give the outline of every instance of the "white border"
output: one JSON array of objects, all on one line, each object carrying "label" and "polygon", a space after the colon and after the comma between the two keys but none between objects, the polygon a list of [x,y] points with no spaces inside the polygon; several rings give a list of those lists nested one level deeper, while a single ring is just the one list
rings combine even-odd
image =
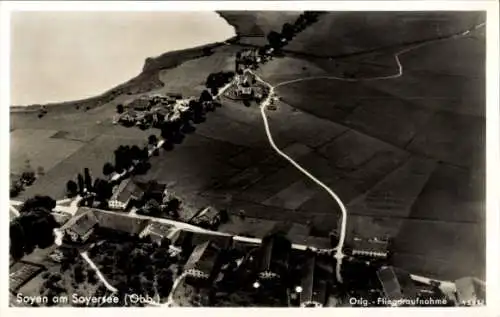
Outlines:
[{"label": "white border", "polygon": [[[453,314],[455,315],[500,316],[499,305],[496,300],[500,298],[499,252],[500,248],[499,226],[500,222],[498,197],[500,185],[498,180],[500,155],[499,150],[499,116],[498,103],[499,99],[498,60],[499,53],[498,40],[498,1],[489,1],[313,1],[240,1],[206,1],[158,2],[146,1],[142,2],[106,1],[99,2],[71,1],[16,1],[0,2],[1,13],[0,18],[0,69],[3,75],[0,81],[0,101],[6,114],[1,117],[3,128],[9,125],[9,81],[4,79],[10,77],[9,67],[10,35],[9,17],[11,11],[161,11],[263,10],[305,10],[360,11],[415,11],[453,10],[457,11],[484,10],[488,11],[487,20],[487,172],[487,288],[487,297],[488,307],[465,309],[461,308],[438,309],[410,308],[406,309],[346,308],[338,308],[333,312],[328,309],[308,310],[308,314],[321,315],[340,314],[344,316],[358,316],[365,313],[374,316],[391,316],[428,314],[443,315]],[[252,309],[248,308],[234,309],[170,309],[166,312],[156,309],[117,308],[100,310],[97,313],[112,316],[135,316],[138,311],[161,315],[178,313],[187,316],[202,314],[207,316],[262,315],[301,314],[306,312],[300,309]],[[33,314],[65,315],[69,313],[75,316],[82,316],[88,314],[85,310],[76,308],[60,309],[40,308],[32,309],[8,308],[8,264],[6,251],[8,247],[8,221],[2,221],[1,234],[5,235],[2,239],[1,258],[2,272],[0,276],[0,301],[2,316]],[[7,155],[3,155],[1,165],[6,168],[1,181],[1,192],[4,209],[3,216],[8,219],[7,205],[8,173],[9,159]],[[2,134],[2,145],[9,144],[9,134]]]}]

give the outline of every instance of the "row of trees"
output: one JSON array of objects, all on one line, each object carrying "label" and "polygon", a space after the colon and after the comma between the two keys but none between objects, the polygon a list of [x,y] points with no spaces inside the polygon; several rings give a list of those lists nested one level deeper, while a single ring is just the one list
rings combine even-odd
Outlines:
[{"label": "row of trees", "polygon": [[54,234],[53,230],[59,226],[51,212],[56,205],[55,200],[48,196],[36,196],[27,200],[19,209],[20,215],[10,222],[10,254],[14,260],[20,260],[25,254],[29,254],[33,252],[35,248],[46,248],[53,244],[54,238]]}]

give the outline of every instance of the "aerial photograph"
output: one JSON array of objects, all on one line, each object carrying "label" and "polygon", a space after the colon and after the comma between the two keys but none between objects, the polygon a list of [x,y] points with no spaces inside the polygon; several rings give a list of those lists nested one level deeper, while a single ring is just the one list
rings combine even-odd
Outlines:
[{"label": "aerial photograph", "polygon": [[10,13],[10,100],[9,307],[391,307],[486,306],[486,11],[199,11],[16,11]]}]

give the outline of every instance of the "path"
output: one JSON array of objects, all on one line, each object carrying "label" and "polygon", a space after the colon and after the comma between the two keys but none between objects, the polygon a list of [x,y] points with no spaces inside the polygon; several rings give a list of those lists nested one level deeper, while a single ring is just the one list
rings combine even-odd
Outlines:
[{"label": "path", "polygon": [[93,261],[88,257],[87,252],[81,252],[80,254],[82,257],[90,266],[96,273],[99,278],[104,284],[107,289],[113,293],[115,293],[119,291],[110,284],[107,281],[103,275]]},{"label": "path", "polygon": [[339,241],[335,251],[336,267],[336,276],[338,281],[342,283],[341,269],[342,261],[345,256],[342,250],[344,246],[346,233],[347,221],[347,211],[344,204],[334,191],[301,166],[285,153],[278,148],[275,143],[270,129],[268,120],[265,111],[271,102],[276,88],[290,84],[308,80],[321,79],[336,80],[354,82],[363,81],[384,80],[398,78],[403,75],[403,66],[400,61],[399,56],[405,53],[430,44],[445,40],[458,38],[467,35],[472,31],[485,26],[485,22],[475,26],[471,29],[447,38],[425,42],[399,51],[394,54],[398,69],[396,73],[392,75],[363,78],[346,78],[334,76],[316,76],[297,79],[283,82],[273,86],[263,80],[256,74],[249,70],[247,72],[252,73],[258,81],[268,86],[270,90],[266,99],[261,103],[260,108],[266,134],[271,147],[281,156],[287,160],[301,172],[314,182],[325,190],[336,202],[339,205],[342,215]]}]

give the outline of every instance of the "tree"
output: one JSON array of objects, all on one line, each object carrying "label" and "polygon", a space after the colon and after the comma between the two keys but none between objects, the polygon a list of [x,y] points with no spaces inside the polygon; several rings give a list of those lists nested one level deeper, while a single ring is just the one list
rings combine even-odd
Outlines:
[{"label": "tree", "polygon": [[92,178],[90,174],[90,172],[88,168],[84,168],[84,179],[85,187],[87,190],[88,191],[92,191]]},{"label": "tree", "polygon": [[175,219],[179,217],[179,211],[181,203],[181,201],[180,200],[176,198],[172,198],[167,202],[166,209],[167,213],[168,213]]},{"label": "tree", "polygon": [[35,196],[30,198],[26,200],[20,208],[19,210],[21,213],[28,212],[35,209],[44,209],[50,211],[55,208],[56,204],[56,201],[49,196],[45,196],[37,195]]},{"label": "tree", "polygon": [[96,194],[96,199],[99,201],[103,202],[108,200],[112,195],[112,187],[108,181],[98,178],[97,178],[94,183],[93,187]]},{"label": "tree", "polygon": [[157,215],[161,212],[159,203],[155,200],[153,199],[149,199],[146,203],[143,208],[144,213],[147,215],[153,215],[151,216]]},{"label": "tree", "polygon": [[229,215],[227,210],[226,209],[222,209],[221,211],[220,209],[220,219],[221,223],[227,223],[225,222],[229,221]]},{"label": "tree", "polygon": [[199,100],[202,102],[211,102],[213,100],[212,96],[209,92],[209,91],[205,89],[206,90],[203,90],[200,96]]},{"label": "tree", "polygon": [[281,40],[282,38],[280,34],[274,31],[271,31],[267,36],[268,41],[271,46],[276,49],[280,48],[282,45]]},{"label": "tree", "polygon": [[114,171],[114,168],[112,164],[108,162],[106,162],[103,167],[103,175],[107,176],[111,175]]},{"label": "tree", "polygon": [[80,195],[82,195],[84,191],[85,187],[84,180],[83,176],[79,173],[77,177],[78,191]]},{"label": "tree", "polygon": [[37,208],[23,213],[10,222],[10,251],[12,258],[19,259],[25,254],[31,253],[36,247],[44,249],[53,244],[54,240],[54,234],[53,230],[59,226],[54,217],[48,210],[41,208]]},{"label": "tree", "polygon": [[158,142],[158,139],[156,135],[150,135],[148,138],[148,144],[155,145],[155,147]]},{"label": "tree", "polygon": [[282,36],[284,36],[287,40],[291,40],[293,38],[294,34],[294,30],[293,26],[289,23],[285,23],[282,28],[282,33],[281,31]]},{"label": "tree", "polygon": [[130,149],[130,156],[131,156],[133,160],[140,160],[141,158],[141,150],[137,145],[133,145]]},{"label": "tree", "polygon": [[78,191],[78,186],[76,182],[72,180],[68,180],[68,181],[66,184],[66,192],[68,196],[69,197],[73,197],[77,195]]},{"label": "tree", "polygon": [[37,173],[40,177],[41,176],[45,174],[44,168],[41,166],[40,165],[37,169]]},{"label": "tree", "polygon": [[23,189],[23,185],[21,181],[19,180],[13,180],[11,181],[10,190],[10,197],[16,197]]}]

